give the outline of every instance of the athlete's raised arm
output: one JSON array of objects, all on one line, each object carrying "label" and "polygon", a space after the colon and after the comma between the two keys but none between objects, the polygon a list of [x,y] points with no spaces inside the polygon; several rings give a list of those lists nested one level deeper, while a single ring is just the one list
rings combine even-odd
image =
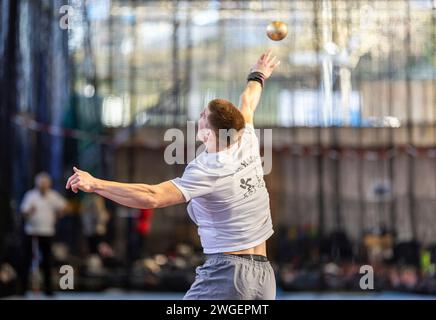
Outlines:
[{"label": "athlete's raised arm", "polygon": [[271,54],[272,50],[270,49],[263,54],[262,54],[258,60],[250,70],[250,73],[248,77],[248,82],[246,87],[242,93],[240,97],[239,108],[244,117],[246,123],[253,123],[253,119],[254,113],[258,104],[260,100],[264,80],[268,79],[271,75],[273,71],[280,63],[280,61],[276,61],[276,56],[272,57]]}]

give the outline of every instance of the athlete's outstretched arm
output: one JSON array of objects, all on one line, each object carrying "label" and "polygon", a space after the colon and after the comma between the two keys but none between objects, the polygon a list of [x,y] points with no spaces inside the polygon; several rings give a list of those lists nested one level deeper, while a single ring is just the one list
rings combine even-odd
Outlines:
[{"label": "athlete's outstretched arm", "polygon": [[[248,81],[247,85],[241,95],[239,104],[240,110],[244,117],[245,121],[249,123],[253,123],[253,119],[254,113],[259,102],[261,97],[262,87],[260,83],[256,81]],[[274,70],[280,63],[280,61],[276,61],[276,56],[272,57],[271,54],[272,50],[270,49],[262,55],[251,69],[250,72],[258,72],[262,73],[265,80],[269,78]]]},{"label": "athlete's outstretched arm", "polygon": [[70,189],[76,193],[80,190],[86,192],[94,192],[102,196],[125,206],[135,208],[157,208],[164,207],[185,202],[184,196],[176,186],[172,182],[168,181],[155,185],[140,184],[132,183],[121,183],[98,179],[89,174],[88,172],[80,170],[74,167],[73,169],[75,173],[69,178],[66,184],[66,189]]}]

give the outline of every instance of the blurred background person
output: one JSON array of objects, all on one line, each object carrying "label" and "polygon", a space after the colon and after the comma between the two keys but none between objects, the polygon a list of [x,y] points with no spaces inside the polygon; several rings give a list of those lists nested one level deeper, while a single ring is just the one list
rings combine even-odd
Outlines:
[{"label": "blurred background person", "polygon": [[[62,215],[68,211],[68,206],[65,198],[56,191],[51,188],[52,184],[51,177],[45,172],[41,172],[35,176],[35,188],[25,193],[20,210],[25,221],[24,226],[25,235],[24,244],[24,260],[22,274],[22,283],[21,294],[24,294],[28,288],[29,280],[29,270],[33,262],[41,256],[41,265],[43,270],[44,280],[44,292],[48,295],[53,295],[53,287],[51,274],[52,258],[51,246],[55,232],[56,221]],[[39,266],[39,261],[35,264]]]},{"label": "blurred background person", "polygon": [[136,235],[138,239],[137,243],[139,250],[139,258],[145,258],[149,256],[148,245],[148,240],[151,229],[152,220],[153,214],[153,209],[139,209],[139,214],[136,221]]},{"label": "blurred background person", "polygon": [[90,254],[97,254],[99,245],[104,241],[104,238],[107,232],[107,224],[110,218],[110,216],[106,208],[105,203],[103,198],[97,195],[86,195],[82,202],[82,210],[81,219],[82,223],[83,233],[87,240],[88,249]]}]

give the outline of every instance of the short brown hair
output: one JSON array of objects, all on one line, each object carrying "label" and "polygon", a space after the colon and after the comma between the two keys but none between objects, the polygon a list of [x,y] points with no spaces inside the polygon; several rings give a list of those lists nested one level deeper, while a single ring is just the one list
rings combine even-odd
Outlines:
[{"label": "short brown hair", "polygon": [[[210,113],[208,117],[208,122],[215,133],[216,137],[218,137],[217,144],[221,138],[221,142],[228,146],[236,140],[233,134],[232,136],[232,131],[236,130],[238,132],[245,127],[245,121],[243,116],[239,109],[235,106],[229,101],[224,99],[215,99],[209,102],[208,106]],[[220,130],[225,130],[226,132],[230,132],[230,134],[226,134],[223,138],[220,134]]]}]

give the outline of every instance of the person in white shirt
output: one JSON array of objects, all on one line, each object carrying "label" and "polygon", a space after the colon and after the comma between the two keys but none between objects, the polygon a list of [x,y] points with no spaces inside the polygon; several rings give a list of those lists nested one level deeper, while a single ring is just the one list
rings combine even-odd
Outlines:
[{"label": "person in white shirt", "polygon": [[40,252],[42,260],[41,260],[44,277],[44,290],[47,295],[52,295],[53,292],[51,274],[51,262],[52,258],[51,247],[52,240],[55,233],[56,220],[59,215],[67,211],[67,204],[64,198],[56,191],[51,188],[51,178],[47,173],[41,172],[35,178],[35,188],[29,191],[25,194],[20,208],[25,221],[24,229],[26,236],[24,243],[25,249],[25,259],[22,284],[22,294],[28,289],[29,271],[34,255]]},{"label": "person in white shirt", "polygon": [[198,137],[205,146],[205,150],[195,159],[188,164],[182,177],[174,179],[154,185],[121,183],[97,179],[85,171],[73,167],[74,173],[67,181],[66,188],[70,188],[74,191],[94,192],[128,207],[139,208],[158,208],[188,202],[188,214],[197,225],[200,238],[207,259],[205,263],[196,269],[196,279],[183,299],[275,299],[276,287],[274,272],[267,258],[266,249],[266,240],[273,234],[268,193],[265,186],[259,148],[259,143],[254,131],[253,116],[260,99],[264,83],[271,75],[279,63],[269,50],[258,59],[247,78],[247,86],[241,95],[239,109],[227,100],[217,99],[211,100],[201,113],[198,123]]}]

